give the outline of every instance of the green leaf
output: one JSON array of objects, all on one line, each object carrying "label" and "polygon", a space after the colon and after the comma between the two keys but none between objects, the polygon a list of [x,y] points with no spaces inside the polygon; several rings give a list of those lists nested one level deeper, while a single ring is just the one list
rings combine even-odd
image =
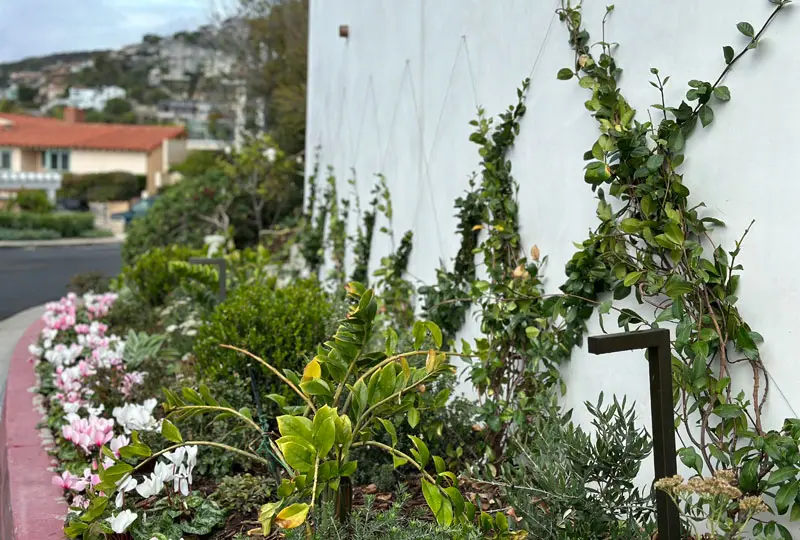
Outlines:
[{"label": "green leaf", "polygon": [[307,396],[332,396],[333,392],[327,382],[321,379],[314,379],[299,383],[300,388]]},{"label": "green leaf", "polygon": [[699,116],[703,127],[707,127],[711,123],[712,123],[714,119],[714,115],[713,111],[709,105],[703,105],[699,110]]},{"label": "green leaf", "polygon": [[780,515],[785,514],[788,509],[790,504],[794,501],[798,494],[798,488],[800,487],[797,480],[795,480],[781,486],[776,494],[775,499],[776,510]]},{"label": "green leaf", "polygon": [[739,482],[739,486],[742,491],[746,493],[753,492],[758,488],[758,471],[759,463],[757,458],[751,458],[744,463],[741,468]]},{"label": "green leaf", "polygon": [[735,53],[733,48],[729,46],[724,46],[723,49],[724,56],[726,64],[730,64],[732,61],[734,57]]},{"label": "green leaf", "polygon": [[316,411],[312,425],[312,442],[317,451],[319,456],[323,458],[329,453],[335,441],[336,433],[336,420],[338,417],[336,410],[326,405]]},{"label": "green leaf", "polygon": [[350,461],[341,466],[340,471],[340,476],[346,477],[351,475],[356,472],[357,468],[357,461]]},{"label": "green leaf", "polygon": [[610,312],[612,307],[613,302],[611,300],[607,300],[607,301],[602,302],[599,307],[598,310],[600,314],[606,314]]},{"label": "green leaf", "polygon": [[767,486],[774,486],[782,483],[791,478],[795,478],[800,471],[794,467],[788,466],[772,471],[769,475],[767,482]]},{"label": "green leaf", "polygon": [[664,233],[668,240],[669,240],[676,245],[679,246],[683,245],[684,239],[684,235],[682,230],[678,224],[671,222],[665,225],[664,229]]},{"label": "green leaf", "polygon": [[637,283],[644,273],[643,271],[632,272],[628,273],[623,282],[623,285],[627,287]]},{"label": "green leaf", "polygon": [[414,324],[412,333],[414,338],[414,348],[419,349],[422,345],[425,339],[426,335],[426,327],[423,321],[416,321]]},{"label": "green leaf", "polygon": [[529,326],[524,329],[528,338],[532,340],[536,339],[539,335],[540,331],[537,327],[533,326]]},{"label": "green leaf", "polygon": [[730,89],[726,86],[719,86],[714,89],[714,96],[718,99],[722,101],[729,101],[731,98]]},{"label": "green leaf", "polygon": [[162,421],[161,433],[163,437],[172,442],[177,443],[182,443],[183,441],[181,434],[177,427],[171,422],[167,418]]},{"label": "green leaf", "polygon": [[416,450],[412,449],[412,453],[417,460],[419,464],[422,468],[426,467],[430,459],[430,454],[429,450],[427,446],[422,440],[415,436],[409,434],[408,438],[409,437],[416,448]]},{"label": "green leaf", "polygon": [[648,169],[652,172],[657,171],[662,165],[664,161],[664,154],[652,154],[648,159],[646,165]]},{"label": "green leaf", "polygon": [[628,234],[634,234],[639,232],[642,228],[642,222],[635,218],[626,218],[620,222],[620,229],[624,232]]},{"label": "green leaf", "polygon": [[300,416],[282,415],[277,418],[279,432],[283,436],[295,436],[310,443],[312,442],[312,422],[310,419]]},{"label": "green leaf", "polygon": [[430,321],[426,321],[425,324],[426,327],[430,333],[437,349],[442,347],[443,336],[442,332],[438,325]]},{"label": "green leaf", "polygon": [[735,404],[722,404],[714,408],[713,412],[718,416],[724,419],[734,419],[744,414],[744,412],[740,406]]},{"label": "green leaf", "polygon": [[573,70],[569,68],[563,68],[558,71],[557,75],[557,79],[560,80],[570,80],[575,74]]},{"label": "green leaf", "polygon": [[586,182],[594,185],[598,185],[604,183],[611,177],[610,172],[605,163],[598,161],[589,163],[586,167],[586,171],[584,177]]},{"label": "green leaf", "polygon": [[677,452],[683,464],[699,473],[697,474],[702,474],[703,464],[701,456],[696,451],[693,447],[686,448],[682,448]]},{"label": "green leaf", "polygon": [[755,32],[753,27],[750,23],[746,22],[741,22],[737,24],[737,29],[744,35],[751,38],[755,38]]},{"label": "green leaf", "polygon": [[285,436],[278,439],[276,443],[284,457],[288,465],[293,468],[301,474],[311,472],[313,468],[314,459],[312,450],[309,448],[309,444],[301,438],[294,436]]},{"label": "green leaf", "polygon": [[420,418],[420,414],[418,409],[412,407],[407,414],[407,420],[410,427],[415,428],[419,424]]},{"label": "green leaf", "polygon": [[790,519],[791,521],[795,521],[800,520],[800,504],[796,503],[792,506],[792,509],[790,515]]}]

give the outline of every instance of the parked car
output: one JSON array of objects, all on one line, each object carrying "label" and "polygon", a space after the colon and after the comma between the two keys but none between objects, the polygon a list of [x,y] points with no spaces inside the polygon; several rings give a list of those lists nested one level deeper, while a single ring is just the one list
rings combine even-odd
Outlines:
[{"label": "parked car", "polygon": [[65,198],[56,200],[56,209],[62,211],[86,212],[90,211],[90,207],[87,201],[82,199]]},{"label": "parked car", "polygon": [[120,220],[124,220],[126,227],[128,226],[133,219],[145,215],[159,197],[149,197],[149,198],[141,200],[131,206],[130,211],[115,213],[111,215],[111,219]]}]

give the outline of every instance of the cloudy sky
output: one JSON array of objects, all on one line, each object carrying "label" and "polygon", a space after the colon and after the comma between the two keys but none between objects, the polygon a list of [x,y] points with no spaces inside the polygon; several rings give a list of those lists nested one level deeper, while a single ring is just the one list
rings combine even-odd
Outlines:
[{"label": "cloudy sky", "polygon": [[209,22],[212,15],[227,0],[0,0],[0,62],[16,60],[26,57],[69,51],[114,48],[140,41],[142,36],[147,33],[164,34],[192,28]]}]

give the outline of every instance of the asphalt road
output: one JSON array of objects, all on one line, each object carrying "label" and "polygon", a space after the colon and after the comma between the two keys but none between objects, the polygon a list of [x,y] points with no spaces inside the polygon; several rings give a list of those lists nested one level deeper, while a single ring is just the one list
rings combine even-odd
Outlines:
[{"label": "asphalt road", "polygon": [[34,248],[36,249],[12,248],[0,249],[0,321],[29,308],[58,299],[66,293],[69,281],[75,274],[89,272],[99,272],[110,277],[117,275],[121,268],[121,244],[108,244],[104,245]]}]

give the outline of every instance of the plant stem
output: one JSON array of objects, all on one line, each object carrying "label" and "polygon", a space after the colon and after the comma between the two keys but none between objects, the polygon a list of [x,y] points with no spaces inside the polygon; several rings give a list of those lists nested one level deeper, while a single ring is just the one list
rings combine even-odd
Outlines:
[{"label": "plant stem", "polygon": [[243,349],[230,345],[224,344],[220,344],[220,347],[230,349],[246,355],[262,364],[286,384],[299,396],[306,402],[313,412],[316,412],[316,408],[311,400],[295,385],[275,368],[266,362],[266,361],[252,353]]}]

